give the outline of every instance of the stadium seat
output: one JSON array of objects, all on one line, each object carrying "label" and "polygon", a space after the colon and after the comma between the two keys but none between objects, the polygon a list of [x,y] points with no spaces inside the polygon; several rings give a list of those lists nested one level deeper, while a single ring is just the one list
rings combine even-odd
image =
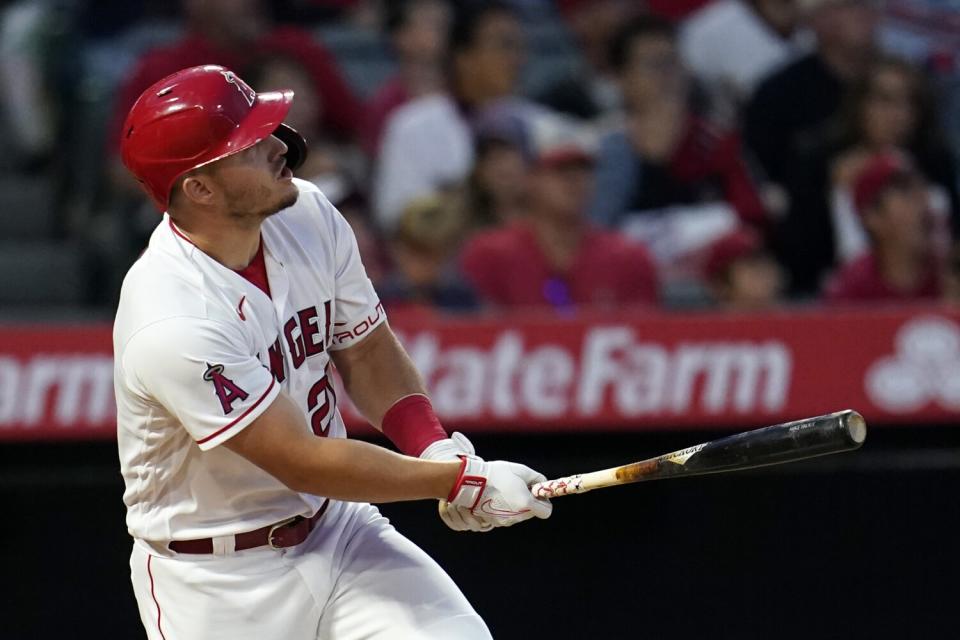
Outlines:
[{"label": "stadium seat", "polygon": [[521,93],[528,96],[535,96],[555,79],[572,75],[584,63],[566,26],[556,18],[547,18],[541,21],[528,23],[526,27],[528,56],[521,80]]},{"label": "stadium seat", "polygon": [[54,204],[54,182],[49,177],[41,175],[26,175],[18,173],[1,173],[0,178],[0,237],[6,242],[44,238],[56,232],[56,224]]},{"label": "stadium seat", "polygon": [[396,66],[388,46],[379,34],[371,31],[339,25],[335,27],[322,27],[314,31],[314,38],[332,52],[352,88],[362,97],[369,97],[393,74]]},{"label": "stadium seat", "polygon": [[34,306],[80,304],[86,300],[86,260],[84,251],[75,243],[51,241],[13,242],[5,240],[0,246],[0,307],[5,309],[11,305],[27,305]]}]

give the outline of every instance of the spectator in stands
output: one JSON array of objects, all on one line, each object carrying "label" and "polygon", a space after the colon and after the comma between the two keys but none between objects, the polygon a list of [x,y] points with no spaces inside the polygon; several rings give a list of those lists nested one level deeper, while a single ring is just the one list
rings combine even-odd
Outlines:
[{"label": "spectator in stands", "polygon": [[795,56],[801,48],[797,37],[798,15],[798,0],[716,0],[688,17],[680,29],[679,48],[686,67],[708,92],[714,120],[733,124],[738,117],[741,106],[749,99],[760,80]]},{"label": "spectator in stands", "polygon": [[941,125],[946,134],[946,140],[956,156],[960,156],[960,64],[960,13],[956,4],[939,0],[886,0],[883,5],[879,39],[886,50],[906,58],[927,72],[928,79],[936,89],[942,120]]},{"label": "spectator in stands", "polygon": [[467,2],[459,8],[452,24],[449,42],[449,93],[421,97],[398,108],[387,122],[380,150],[374,201],[378,221],[386,231],[394,228],[405,205],[415,198],[458,183],[467,175],[474,161],[471,122],[480,115],[491,110],[509,110],[524,118],[538,110],[534,105],[514,98],[514,92],[524,58],[524,42],[522,26],[514,11],[507,3],[493,2]]},{"label": "spectator in stands", "polygon": [[851,85],[835,127],[821,143],[798,155],[789,184],[790,207],[776,234],[779,256],[791,275],[793,289],[799,294],[819,291],[822,275],[836,263],[842,264],[860,256],[868,247],[868,241],[853,201],[853,182],[868,160],[877,153],[901,148],[911,155],[921,173],[930,178],[931,211],[935,216],[939,238],[946,243],[949,237],[949,216],[956,222],[960,207],[956,186],[957,164],[944,142],[932,97],[921,75],[905,61],[884,57],[873,61]]},{"label": "spectator in stands", "polygon": [[745,110],[744,133],[747,146],[761,166],[769,180],[781,185],[786,184],[788,171],[794,164],[803,146],[821,134],[824,126],[839,109],[844,89],[865,70],[873,54],[877,13],[872,0],[797,0],[805,19],[816,35],[816,50],[774,73],[760,84]]},{"label": "spectator in stands", "polygon": [[454,198],[462,208],[467,228],[471,230],[502,224],[517,218],[525,213],[528,162],[529,161],[524,124],[518,122],[511,123],[479,124],[476,134],[474,151],[476,158],[473,168]]},{"label": "spectator in stands", "polygon": [[476,308],[476,299],[458,272],[452,260],[460,246],[466,226],[459,209],[452,205],[448,194],[437,194],[413,200],[404,210],[389,244],[394,270],[379,289],[380,296],[389,311],[399,308],[432,308],[461,311]]},{"label": "spectator in stands", "polygon": [[[308,70],[317,95],[323,96],[322,129],[346,137],[356,134],[363,118],[363,108],[343,79],[331,54],[307,32],[295,27],[274,25],[269,18],[267,8],[262,0],[181,0],[187,34],[174,44],[148,52],[138,63],[133,73],[122,85],[116,102],[109,143],[114,151],[119,148],[120,129],[124,118],[139,94],[157,80],[183,68],[208,63],[219,64],[234,70],[243,69],[258,57],[270,54],[282,54],[301,61]],[[112,172],[115,185],[130,188],[132,184],[116,158]]]},{"label": "spectator in stands", "polygon": [[615,71],[610,62],[610,42],[621,27],[639,12],[639,3],[631,0],[558,0],[557,5],[564,20],[572,33],[582,55],[584,64],[568,75],[555,79],[536,95],[536,101],[562,113],[585,120],[595,120],[610,112],[617,111],[623,106]]},{"label": "spectator in stands", "polygon": [[576,307],[596,306],[621,308],[626,305],[654,303],[657,299],[657,279],[654,265],[646,250],[616,233],[595,228],[585,215],[591,184],[592,156],[575,136],[559,131],[536,142],[536,154],[529,180],[527,216],[496,228],[479,232],[468,241],[461,256],[464,275],[484,302],[495,307],[551,307],[559,311],[569,311]]},{"label": "spectator in stands", "polygon": [[56,18],[54,7],[46,3],[20,1],[0,8],[0,80],[5,89],[0,95],[0,125],[6,144],[0,166],[38,167],[48,160],[58,136],[58,113],[60,105],[55,94],[50,71],[56,61],[47,47],[52,35]]},{"label": "spectator in stands", "polygon": [[451,10],[446,0],[396,0],[387,4],[385,28],[397,59],[398,69],[396,75],[385,83],[368,102],[366,120],[362,134],[364,148],[371,157],[375,156],[379,147],[384,126],[388,118],[395,109],[413,98],[440,92],[445,88],[443,64]]},{"label": "spectator in stands", "polygon": [[626,126],[607,135],[602,141],[597,168],[597,186],[591,207],[591,214],[595,221],[606,226],[617,226],[625,214],[721,200],[730,204],[744,224],[765,225],[765,209],[741,156],[738,135],[711,125],[692,113],[688,105],[688,81],[678,57],[673,26],[658,17],[640,17],[625,27],[612,44],[612,61],[619,75],[626,108]]},{"label": "spectator in stands", "polygon": [[943,290],[941,269],[934,247],[926,181],[909,159],[902,154],[886,152],[871,156],[854,180],[854,202],[870,241],[870,249],[866,254],[842,267],[826,287],[826,299],[832,302],[861,302],[904,301],[941,298]]},{"label": "spectator in stands", "polygon": [[744,227],[730,232],[716,240],[708,249],[704,266],[704,279],[715,302],[725,310],[752,311],[773,308],[780,303],[783,290],[783,272],[771,254],[764,246],[760,235],[750,228]]}]

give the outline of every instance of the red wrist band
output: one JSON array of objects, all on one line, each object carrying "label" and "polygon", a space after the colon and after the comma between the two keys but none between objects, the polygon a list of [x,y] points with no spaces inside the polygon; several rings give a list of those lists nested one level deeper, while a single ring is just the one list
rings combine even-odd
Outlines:
[{"label": "red wrist band", "polygon": [[430,400],[424,394],[415,394],[402,398],[393,404],[383,417],[380,430],[394,443],[398,450],[407,455],[418,457],[430,444],[448,437],[433,410]]}]

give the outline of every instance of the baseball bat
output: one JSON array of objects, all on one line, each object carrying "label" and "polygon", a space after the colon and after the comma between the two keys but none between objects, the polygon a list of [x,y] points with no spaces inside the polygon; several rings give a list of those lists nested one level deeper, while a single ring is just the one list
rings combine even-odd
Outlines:
[{"label": "baseball bat", "polygon": [[860,448],[866,437],[866,421],[857,411],[845,410],[838,412],[775,425],[735,434],[646,460],[603,470],[578,474],[534,484],[530,489],[537,498],[550,498],[589,491],[595,489],[644,481],[738,470],[785,463]]}]

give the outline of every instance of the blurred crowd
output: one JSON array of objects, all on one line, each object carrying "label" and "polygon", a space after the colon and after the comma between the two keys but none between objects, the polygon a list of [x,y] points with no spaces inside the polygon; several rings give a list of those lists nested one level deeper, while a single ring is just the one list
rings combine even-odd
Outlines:
[{"label": "blurred crowd", "polygon": [[260,91],[291,87],[297,95],[287,122],[306,136],[311,154],[297,176],[317,184],[353,226],[368,273],[389,308],[458,311],[542,306],[564,312],[591,307],[767,309],[794,303],[859,304],[936,300],[960,302],[960,168],[960,5],[954,0],[462,0],[181,0],[179,4],[142,0],[34,0],[3,3],[0,18],[0,133],[7,144],[0,165],[0,306],[69,304],[110,308],[126,269],[143,248],[159,215],[118,159],[122,119],[141,91],[170,72],[206,62],[226,65]]}]

